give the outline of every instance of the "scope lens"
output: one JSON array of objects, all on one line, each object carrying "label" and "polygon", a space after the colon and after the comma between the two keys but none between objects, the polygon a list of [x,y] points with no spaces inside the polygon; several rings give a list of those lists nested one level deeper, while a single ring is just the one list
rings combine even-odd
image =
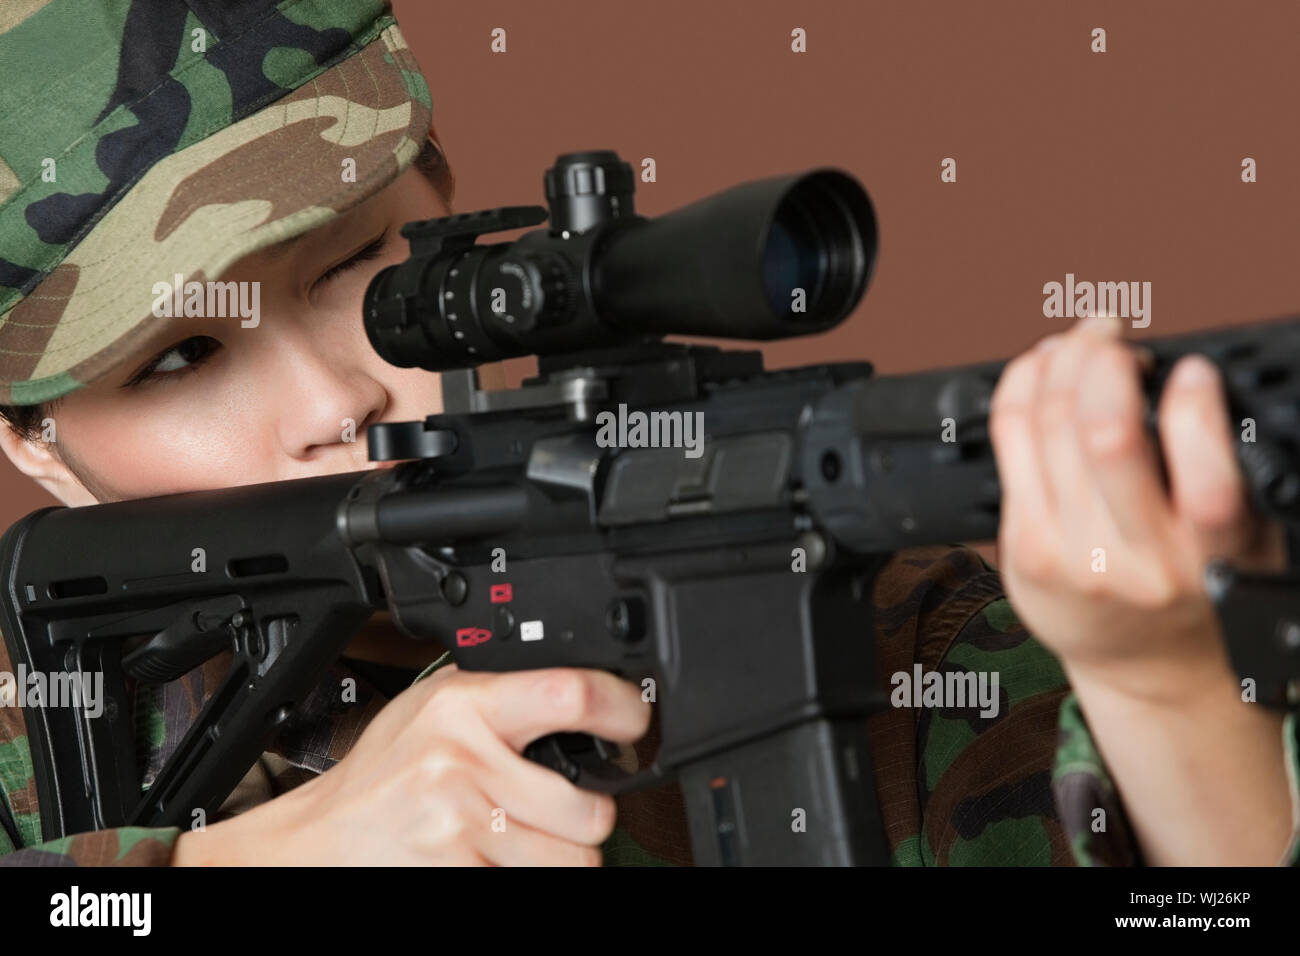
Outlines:
[{"label": "scope lens", "polygon": [[[768,236],[763,258],[764,282],[769,301],[777,315],[797,317],[804,315],[816,317],[816,306],[827,266],[826,252],[820,232],[805,206],[792,195],[779,206]],[[795,312],[796,289],[802,290],[802,312]]]}]

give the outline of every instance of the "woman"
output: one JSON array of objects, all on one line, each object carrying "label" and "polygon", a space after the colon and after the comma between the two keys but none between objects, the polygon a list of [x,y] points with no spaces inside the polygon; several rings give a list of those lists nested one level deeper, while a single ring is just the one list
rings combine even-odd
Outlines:
[{"label": "woman", "polygon": [[[388,366],[369,347],[357,316],[369,278],[407,255],[400,224],[449,212],[453,181],[432,132],[428,89],[383,3],[329,0],[282,10],[271,4],[135,3],[122,16],[70,0],[50,0],[0,18],[0,52],[9,128],[0,127],[0,383],[7,421],[0,443],[14,465],[69,506],[369,468],[358,435],[376,421],[414,419],[440,407],[436,375]],[[990,420],[1003,490],[1002,581],[970,551],[931,549],[897,554],[876,582],[876,640],[882,673],[953,667],[996,672],[1005,702],[993,715],[899,707],[868,722],[890,849],[897,864],[1144,862],[1155,864],[1293,862],[1294,722],[1243,701],[1199,578],[1209,555],[1269,568],[1283,562],[1282,533],[1250,514],[1234,460],[1221,386],[1210,363],[1193,357],[1180,364],[1159,408],[1168,490],[1143,427],[1138,356],[1117,339],[1118,322],[1097,319],[1044,341],[1007,367]],[[689,862],[679,797],[671,790],[619,798],[582,791],[519,755],[529,741],[556,730],[580,730],[649,748],[650,709],[637,688],[603,673],[573,670],[471,675],[446,666],[389,699],[375,661],[412,673],[430,660],[377,628],[360,639],[216,821],[191,831],[116,829],[43,845],[21,709],[0,707],[1,862],[28,863],[57,852],[84,864],[309,863],[579,864]],[[159,314],[157,286],[179,276],[255,289],[256,316]],[[148,741],[151,766],[184,729],[167,699],[140,703],[165,728]],[[67,83],[50,86],[21,67],[36,46],[66,56]],[[340,673],[361,675],[364,691],[347,707],[338,703]]]}]

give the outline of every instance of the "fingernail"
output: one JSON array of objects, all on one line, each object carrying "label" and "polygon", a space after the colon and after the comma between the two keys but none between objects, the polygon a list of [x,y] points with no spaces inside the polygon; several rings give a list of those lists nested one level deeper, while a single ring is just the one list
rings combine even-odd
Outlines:
[{"label": "fingernail", "polygon": [[1193,354],[1185,357],[1178,362],[1170,378],[1170,384],[1176,387],[1202,387],[1216,383],[1218,379],[1218,371],[1216,366],[1208,359],[1200,355]]}]

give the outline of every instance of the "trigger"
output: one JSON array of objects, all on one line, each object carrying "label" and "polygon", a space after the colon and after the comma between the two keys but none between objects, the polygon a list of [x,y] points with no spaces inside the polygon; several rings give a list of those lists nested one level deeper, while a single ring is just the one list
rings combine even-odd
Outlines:
[{"label": "trigger", "polygon": [[619,764],[621,749],[617,743],[582,733],[556,733],[540,739],[526,749],[525,756],[556,770],[577,786],[584,786],[584,780],[615,780],[627,774]]},{"label": "trigger", "polygon": [[646,769],[637,769],[636,754],[631,748],[623,748],[617,743],[581,733],[558,733],[541,738],[525,748],[523,756],[558,772],[575,785],[584,789],[614,794],[656,786],[664,782],[669,775],[656,763]]}]

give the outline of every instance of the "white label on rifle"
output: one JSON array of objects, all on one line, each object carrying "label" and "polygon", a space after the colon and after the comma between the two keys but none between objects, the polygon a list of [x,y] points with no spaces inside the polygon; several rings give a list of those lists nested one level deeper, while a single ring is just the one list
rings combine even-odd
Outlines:
[{"label": "white label on rifle", "polygon": [[544,637],[543,630],[543,623],[541,620],[523,621],[520,627],[520,635],[522,641],[531,641],[540,640]]}]

